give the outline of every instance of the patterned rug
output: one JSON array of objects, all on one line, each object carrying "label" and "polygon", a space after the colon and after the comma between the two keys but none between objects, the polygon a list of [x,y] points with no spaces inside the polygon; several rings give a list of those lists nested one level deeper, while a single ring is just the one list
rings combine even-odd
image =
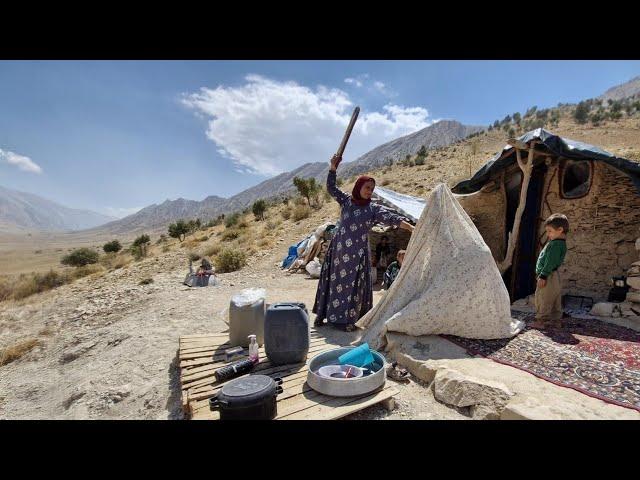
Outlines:
[{"label": "patterned rug", "polygon": [[564,318],[562,329],[554,331],[542,331],[530,328],[533,317],[529,314],[513,311],[513,316],[525,321],[527,325],[523,332],[511,339],[479,340],[443,335],[443,337],[464,348],[473,355],[479,355],[525,371],[558,385],[571,388],[604,401],[640,411],[640,333],[620,326],[591,319]]}]

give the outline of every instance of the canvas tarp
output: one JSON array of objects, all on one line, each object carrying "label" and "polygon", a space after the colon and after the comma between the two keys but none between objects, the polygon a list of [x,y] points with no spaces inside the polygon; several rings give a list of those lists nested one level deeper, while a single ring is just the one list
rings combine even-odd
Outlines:
[{"label": "canvas tarp", "polygon": [[440,184],[431,193],[410,240],[404,262],[395,281],[376,306],[355,325],[365,329],[359,340],[368,342],[375,349],[385,346],[385,332],[399,332],[414,336],[437,334],[449,334],[469,338],[485,339],[508,338],[518,333],[523,327],[522,322],[511,318],[510,298],[490,250],[470,218],[445,184]]},{"label": "canvas tarp", "polygon": [[[640,194],[640,164],[618,157],[595,146],[566,138],[560,137],[542,128],[538,128],[521,136],[518,140],[525,143],[535,140],[539,141],[543,147],[555,155],[578,161],[595,160],[604,162],[629,176]],[[514,146],[507,145],[499,153],[476,172],[472,178],[461,182],[453,187],[454,192],[460,194],[468,194],[477,191],[488,181],[492,174],[503,169],[516,162],[516,156]]]},{"label": "canvas tarp", "polygon": [[376,187],[373,194],[376,200],[380,203],[397,211],[415,222],[419,219],[425,207],[425,200],[420,198],[400,193],[381,187]]}]

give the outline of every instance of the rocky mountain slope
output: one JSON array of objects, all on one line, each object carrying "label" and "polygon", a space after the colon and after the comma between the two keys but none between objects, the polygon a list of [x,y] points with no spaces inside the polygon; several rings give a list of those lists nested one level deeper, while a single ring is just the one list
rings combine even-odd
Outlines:
[{"label": "rocky mountain slope", "polygon": [[640,95],[640,76],[638,76],[620,85],[615,86],[609,89],[602,95],[598,98],[608,102],[609,99],[614,100],[619,100],[637,95]]},{"label": "rocky mountain slope", "polygon": [[[292,191],[294,187],[292,181],[295,176],[306,178],[314,178],[323,183],[328,171],[328,162],[316,162],[303,165],[296,169],[266,180],[227,199],[211,196],[200,202],[191,200],[179,199],[173,201],[168,200],[159,205],[151,205],[128,217],[102,226],[96,230],[114,233],[122,233],[146,229],[156,229],[165,228],[167,224],[181,218],[199,218],[204,221],[214,218],[221,214],[242,210],[250,206],[258,199],[269,199]],[[351,162],[345,161],[341,167],[340,175],[345,178],[377,168],[389,160],[396,161],[416,153],[423,145],[428,149],[447,146],[483,129],[483,127],[467,126],[455,121],[443,120],[423,129],[379,146]]]},{"label": "rocky mountain slope", "polygon": [[69,208],[33,194],[17,191],[0,186],[0,227],[5,231],[35,230],[40,231],[67,231],[87,229],[115,220],[116,218],[90,211]]}]

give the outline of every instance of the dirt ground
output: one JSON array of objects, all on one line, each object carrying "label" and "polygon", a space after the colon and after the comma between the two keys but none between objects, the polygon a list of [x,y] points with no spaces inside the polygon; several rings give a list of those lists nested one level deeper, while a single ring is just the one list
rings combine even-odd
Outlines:
[{"label": "dirt ground", "polygon": [[[19,359],[0,368],[0,419],[182,419],[176,352],[180,335],[225,331],[227,326],[224,321],[231,296],[244,288],[261,287],[267,289],[267,302],[300,300],[311,308],[315,294],[316,280],[306,279],[304,274],[288,275],[275,266],[283,256],[276,250],[240,272],[220,275],[221,285],[207,288],[188,288],[181,283],[187,273],[183,252],[169,252],[108,274],[97,280],[87,278],[40,295],[30,302],[3,305],[0,311],[0,342],[7,345],[17,338],[38,337],[44,342]],[[427,388],[412,381],[409,385],[398,384],[397,408],[392,413],[375,406],[350,417],[358,419],[467,418],[454,410],[438,403]],[[342,332],[327,326],[320,329],[330,339],[343,344],[349,343],[355,334]],[[153,278],[153,284],[139,285],[140,279]]]}]

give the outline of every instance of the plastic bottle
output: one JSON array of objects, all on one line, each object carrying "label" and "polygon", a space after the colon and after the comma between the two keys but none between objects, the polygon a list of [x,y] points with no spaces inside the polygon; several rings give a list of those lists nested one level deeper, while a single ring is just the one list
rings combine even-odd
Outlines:
[{"label": "plastic bottle", "polygon": [[249,335],[248,337],[250,342],[249,347],[249,359],[255,363],[258,363],[259,359],[259,348],[256,335]]}]

